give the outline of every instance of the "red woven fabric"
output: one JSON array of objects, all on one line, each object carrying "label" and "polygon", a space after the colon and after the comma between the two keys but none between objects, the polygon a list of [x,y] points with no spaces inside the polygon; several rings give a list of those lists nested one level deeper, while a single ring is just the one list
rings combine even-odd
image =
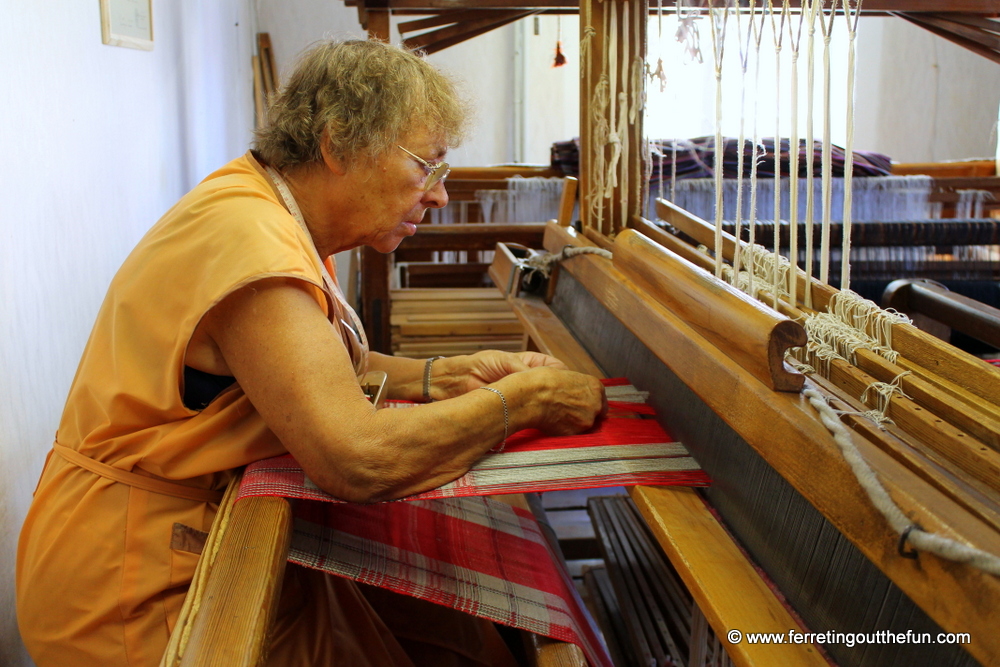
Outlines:
[{"label": "red woven fabric", "polygon": [[[303,565],[448,606],[504,624],[580,645],[593,665],[611,665],[569,578],[552,554],[533,516],[483,495],[635,485],[708,485],[709,479],[681,444],[674,442],[655,420],[634,417],[652,412],[643,395],[623,380],[606,380],[610,412],[591,432],[575,436],[549,437],[532,428],[509,436],[504,452],[487,454],[466,474],[451,483],[398,502],[364,505],[346,504],[314,485],[290,455],[252,463],[245,471],[238,498],[266,495],[294,498],[295,529],[289,560]],[[412,405],[395,402],[386,407],[405,407]]]},{"label": "red woven fabric", "polygon": [[579,645],[594,667],[612,664],[568,576],[557,563],[533,515],[489,498],[456,499],[358,505],[298,502],[289,561],[446,606],[510,626]]},{"label": "red woven fabric", "polygon": [[[536,429],[527,429],[509,436],[503,452],[487,454],[465,475],[438,488],[412,496],[408,500],[611,487],[625,485],[669,485],[708,486],[710,480],[684,448],[671,437],[655,420],[633,418],[638,414],[651,414],[651,408],[644,403],[610,400],[609,414],[590,432],[573,436],[546,436]],[[314,485],[290,455],[256,462],[247,467],[238,497],[270,495],[330,502],[343,502]],[[610,396],[642,396],[624,380],[605,380]],[[547,456],[541,453],[553,450],[565,451]],[[414,404],[394,402],[393,408]]]}]

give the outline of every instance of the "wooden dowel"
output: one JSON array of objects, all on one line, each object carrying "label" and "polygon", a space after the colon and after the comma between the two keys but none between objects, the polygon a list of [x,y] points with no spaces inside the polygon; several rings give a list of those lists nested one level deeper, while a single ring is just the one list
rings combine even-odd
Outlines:
[{"label": "wooden dowel", "polygon": [[803,381],[801,374],[788,372],[784,364],[784,353],[792,347],[805,345],[807,339],[803,327],[727,284],[719,282],[709,273],[648,239],[634,230],[622,230],[614,242],[614,264],[619,270],[645,286],[664,304],[711,342],[772,389],[797,392],[801,390]]},{"label": "wooden dowel", "polygon": [[[1000,369],[921,331],[909,324],[900,323],[892,325],[892,347],[909,361],[899,363],[906,370],[913,370],[912,366],[918,366],[930,374],[937,375],[987,401],[1000,406]],[[707,245],[714,243],[714,229],[708,223],[664,200],[657,199],[657,211],[659,216],[702,244]],[[803,302],[806,288],[812,289],[813,307],[818,311],[824,311],[837,290],[805,276],[800,269],[798,285],[798,302]],[[723,233],[724,258],[731,260],[735,249],[735,237]]]}]

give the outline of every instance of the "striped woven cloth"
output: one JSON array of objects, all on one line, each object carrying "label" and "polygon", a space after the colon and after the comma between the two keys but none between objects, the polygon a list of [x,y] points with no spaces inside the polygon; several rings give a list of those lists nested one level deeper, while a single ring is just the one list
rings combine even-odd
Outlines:
[{"label": "striped woven cloth", "polygon": [[[608,416],[588,433],[572,436],[546,436],[533,428],[521,431],[509,437],[504,451],[485,455],[463,476],[438,488],[412,496],[408,500],[594,488],[627,485],[669,485],[706,486],[711,481],[681,443],[675,442],[654,419],[635,419],[636,415],[652,415],[652,410],[643,402],[645,395],[619,380],[606,380],[610,408]],[[290,455],[255,462],[246,468],[239,497],[268,495],[332,502],[343,502],[316,486]],[[394,407],[411,406],[415,404],[395,402]]]},{"label": "striped woven cloth", "polygon": [[289,561],[439,604],[507,625],[580,646],[593,667],[613,665],[569,577],[555,558],[537,522],[530,512],[484,497],[473,497],[366,505],[296,502],[294,530]]},{"label": "striped woven cloth", "polygon": [[[644,394],[622,380],[605,380],[610,412],[591,432],[574,436],[549,437],[536,430],[524,430],[509,437],[504,452],[487,454],[466,474],[447,485],[396,502],[362,505],[345,503],[314,485],[291,455],[251,463],[244,473],[238,499],[253,496],[280,496],[294,499],[295,525],[289,561],[458,609],[499,623],[580,645],[593,666],[612,664],[572,584],[530,513],[483,496],[487,495],[644,484],[705,486],[710,480],[680,443],[674,441],[653,418],[635,418],[652,415]],[[396,402],[386,407],[409,407],[414,404]]]}]

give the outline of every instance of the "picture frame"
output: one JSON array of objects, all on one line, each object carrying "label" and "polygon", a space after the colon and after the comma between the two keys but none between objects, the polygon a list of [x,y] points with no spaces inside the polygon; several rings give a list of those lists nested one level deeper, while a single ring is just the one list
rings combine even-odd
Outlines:
[{"label": "picture frame", "polygon": [[110,45],[139,49],[148,51],[153,49],[153,0],[100,0],[102,43]]}]

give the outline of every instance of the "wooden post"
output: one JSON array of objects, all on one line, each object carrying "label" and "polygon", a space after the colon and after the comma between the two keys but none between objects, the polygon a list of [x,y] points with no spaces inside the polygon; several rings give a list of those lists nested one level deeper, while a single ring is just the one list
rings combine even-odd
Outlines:
[{"label": "wooden post", "polygon": [[[643,133],[643,112],[638,103],[645,85],[644,68],[646,53],[646,27],[649,0],[581,0],[580,23],[582,44],[581,81],[580,155],[581,219],[585,227],[609,236],[627,227],[633,216],[642,214],[648,190],[648,175],[646,171],[646,148]],[[614,51],[609,51],[613,41]]]},{"label": "wooden post", "polygon": [[369,340],[370,350],[392,355],[390,322],[391,310],[389,292],[389,271],[391,255],[383,254],[365,245],[362,249],[361,285],[361,314],[362,322]]},{"label": "wooden post", "polygon": [[370,0],[371,1],[359,3],[358,8],[359,22],[362,28],[367,31],[369,39],[374,39],[389,43],[391,26],[389,18],[390,14],[386,1]]}]

